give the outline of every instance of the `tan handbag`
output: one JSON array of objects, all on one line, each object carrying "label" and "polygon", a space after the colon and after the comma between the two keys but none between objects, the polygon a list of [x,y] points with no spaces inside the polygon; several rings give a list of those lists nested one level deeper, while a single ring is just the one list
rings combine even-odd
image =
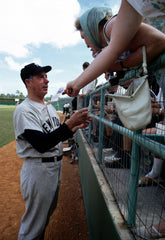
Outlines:
[{"label": "tan handbag", "polygon": [[151,122],[152,115],[151,102],[150,92],[148,82],[148,76],[146,73],[146,54],[145,47],[143,47],[143,69],[145,73],[145,75],[134,80],[133,81],[130,85],[127,90],[124,94],[114,93],[116,94],[107,94],[110,96],[114,99],[114,103],[115,103],[118,115],[125,128],[132,130],[136,130],[144,128]]}]

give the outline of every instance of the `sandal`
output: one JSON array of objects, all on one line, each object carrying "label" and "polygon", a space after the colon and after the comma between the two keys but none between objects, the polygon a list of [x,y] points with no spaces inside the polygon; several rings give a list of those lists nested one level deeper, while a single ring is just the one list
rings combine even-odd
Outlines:
[{"label": "sandal", "polygon": [[165,221],[163,221],[159,223],[151,226],[150,229],[149,229],[152,236],[153,237],[157,238],[160,237],[160,238],[165,237]]},{"label": "sandal", "polygon": [[158,180],[159,177],[158,176],[153,178],[151,178],[144,176],[145,177],[141,177],[139,180],[139,184],[138,185],[139,187],[143,187],[148,186],[155,185],[158,183],[154,180]]},{"label": "sandal", "polygon": [[[135,233],[138,235],[136,236],[140,236],[143,239],[157,239],[165,237],[165,229],[161,230],[160,227],[160,225],[162,223],[158,223],[160,224],[153,225],[152,226],[148,228],[145,226],[140,227],[139,232]],[[165,225],[165,220],[164,223]]]}]

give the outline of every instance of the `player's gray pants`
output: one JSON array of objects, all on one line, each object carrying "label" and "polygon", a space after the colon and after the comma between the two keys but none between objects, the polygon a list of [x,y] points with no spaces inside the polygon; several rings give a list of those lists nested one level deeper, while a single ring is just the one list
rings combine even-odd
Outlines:
[{"label": "player's gray pants", "polygon": [[32,239],[39,240],[44,239],[44,234],[45,228],[48,223],[50,217],[56,207],[57,203],[61,179],[61,171],[62,161],[57,162],[43,163],[42,164],[41,159],[29,159],[25,160],[21,170],[21,190],[23,198],[26,203],[26,209],[21,221],[21,226],[19,231],[18,240],[34,240]]}]

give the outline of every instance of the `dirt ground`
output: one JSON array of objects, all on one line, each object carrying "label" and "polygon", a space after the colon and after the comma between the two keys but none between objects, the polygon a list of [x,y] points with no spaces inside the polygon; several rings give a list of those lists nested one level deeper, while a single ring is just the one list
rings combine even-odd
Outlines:
[{"label": "dirt ground", "polygon": [[[71,158],[68,156],[64,156],[63,161],[62,178],[62,182],[61,186],[59,199],[57,208],[52,216],[48,226],[46,232],[45,240],[89,240],[88,229],[86,219],[85,209],[82,195],[80,179],[77,160],[74,164],[70,164]],[[24,212],[24,204],[20,190],[20,172],[23,160],[19,159],[16,153],[16,142],[14,141],[0,148],[0,216],[0,240],[16,240],[19,230],[21,217]],[[65,144],[64,147],[68,147]]]}]

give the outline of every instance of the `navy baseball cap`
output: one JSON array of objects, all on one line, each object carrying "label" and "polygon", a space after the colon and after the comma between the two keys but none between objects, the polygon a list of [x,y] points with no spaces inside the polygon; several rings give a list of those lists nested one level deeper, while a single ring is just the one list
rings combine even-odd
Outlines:
[{"label": "navy baseball cap", "polygon": [[46,72],[45,73],[49,72],[52,68],[51,66],[44,66],[42,67],[37,64],[33,63],[29,64],[23,67],[25,68],[21,69],[21,73],[20,74],[23,81],[24,83],[26,78],[27,79],[32,76],[33,76],[42,71]]}]

